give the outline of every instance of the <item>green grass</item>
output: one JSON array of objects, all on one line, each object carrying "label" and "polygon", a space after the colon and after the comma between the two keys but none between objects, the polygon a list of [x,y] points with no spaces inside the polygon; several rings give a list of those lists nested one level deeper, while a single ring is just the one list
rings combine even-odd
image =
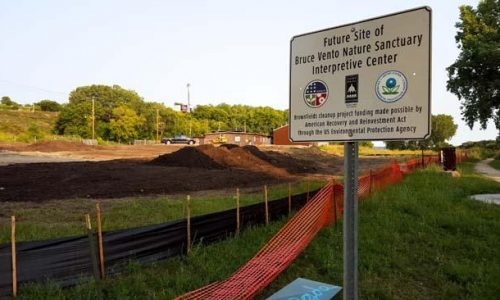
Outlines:
[{"label": "green grass", "polygon": [[490,162],[489,165],[494,168],[498,170],[500,170],[500,159],[495,158],[495,159]]},{"label": "green grass", "polygon": [[[360,204],[359,237],[359,253],[360,299],[496,299],[500,293],[500,207],[469,200],[470,195],[478,193],[500,193],[500,184],[472,173],[473,166],[470,162],[460,165],[461,177],[455,178],[431,168],[408,175],[401,184],[392,186],[369,197]],[[191,256],[159,262],[152,266],[131,264],[127,273],[110,278],[103,282],[103,292],[106,299],[168,299],[214,281],[224,279],[255,254],[261,247],[287,220],[283,220],[266,227],[259,227],[244,231],[239,237],[208,246],[196,247]],[[262,300],[299,276],[342,286],[342,222],[321,231],[317,237],[291,266],[256,298]],[[19,299],[95,299],[96,293],[95,284],[91,282],[67,289],[60,289],[54,284],[46,286],[41,285],[21,286]]]},{"label": "green grass", "polygon": [[[73,200],[57,200],[41,203],[19,202],[0,202],[0,243],[10,242],[10,215],[16,215],[17,241],[25,241],[47,239],[84,234],[84,214],[90,213],[95,227],[95,206],[96,200],[86,199],[77,199]],[[103,231],[114,230],[161,223],[172,220],[185,218],[184,207],[186,195],[166,195],[138,198],[132,198],[101,200],[102,221]],[[193,216],[236,208],[235,191],[211,191],[209,192],[197,192],[191,196],[191,207]],[[263,187],[245,189],[240,192],[240,206],[246,206],[264,201]],[[299,194],[304,192],[308,189],[313,190],[322,186],[325,182],[319,181],[299,181],[291,184],[292,188],[292,194]],[[268,195],[270,201],[288,196],[288,184],[282,184],[268,187]]]},{"label": "green grass", "polygon": [[41,136],[48,138],[52,137],[54,126],[58,116],[58,113],[52,112],[45,112],[35,111],[35,112],[11,110],[0,110],[0,142],[33,142],[33,132],[30,133],[30,127],[37,129],[39,140]]}]

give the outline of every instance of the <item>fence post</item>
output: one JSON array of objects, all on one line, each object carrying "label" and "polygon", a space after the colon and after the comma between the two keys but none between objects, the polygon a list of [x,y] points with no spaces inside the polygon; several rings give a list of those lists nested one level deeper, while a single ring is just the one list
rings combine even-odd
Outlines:
[{"label": "fence post", "polygon": [[264,188],[264,192],[265,210],[265,221],[266,227],[269,223],[269,218],[268,201],[268,194],[267,185],[265,185]]},{"label": "fence post", "polygon": [[101,213],[100,202],[96,202],[96,215],[97,221],[98,241],[99,260],[100,272],[101,278],[105,278],[105,267],[104,254],[103,243],[102,230],[101,217]]},{"label": "fence post", "polygon": [[90,216],[89,214],[85,214],[86,227],[87,235],[88,233],[90,251],[92,266],[93,274],[97,284],[100,280],[98,264],[96,256],[95,243],[94,239],[91,225]]},{"label": "fence post", "polygon": [[236,234],[239,235],[240,231],[240,192],[238,187],[236,190],[236,219],[237,223]]},{"label": "fence post", "polygon": [[291,183],[288,183],[288,213],[290,216],[291,212]]},{"label": "fence post", "polygon": [[16,223],[15,216],[11,216],[11,251],[12,273],[12,292],[13,298],[17,298],[17,268],[16,247]]},{"label": "fence post", "polygon": [[190,221],[191,216],[191,212],[190,201],[191,203],[190,195],[187,195],[186,202],[186,211],[187,229],[187,253],[188,255],[191,251],[191,219]]}]

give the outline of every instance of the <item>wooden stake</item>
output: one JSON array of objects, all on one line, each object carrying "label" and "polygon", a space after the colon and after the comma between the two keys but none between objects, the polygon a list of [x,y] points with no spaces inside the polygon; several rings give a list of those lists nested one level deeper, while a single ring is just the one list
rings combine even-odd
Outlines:
[{"label": "wooden stake", "polygon": [[288,183],[288,214],[291,214],[291,183]]},{"label": "wooden stake", "polygon": [[190,199],[190,195],[188,195],[186,199],[186,211],[187,229],[187,253],[188,255],[191,251],[191,219],[190,221],[191,216]]},{"label": "wooden stake", "polygon": [[91,256],[92,268],[94,277],[97,283],[100,281],[99,270],[96,254],[95,243],[94,239],[91,225],[90,216],[89,214],[85,214],[86,228],[89,240],[90,256]]},{"label": "wooden stake", "polygon": [[265,185],[264,188],[264,192],[265,210],[265,221],[266,227],[269,223],[269,219],[268,202],[268,192],[267,185]]},{"label": "wooden stake", "polygon": [[16,248],[16,225],[15,216],[11,216],[11,248],[12,270],[12,292],[13,298],[17,298],[17,269]]},{"label": "wooden stake", "polygon": [[240,231],[240,192],[238,187],[236,190],[236,219],[237,223],[236,234],[239,235]]},{"label": "wooden stake", "polygon": [[98,237],[98,241],[99,261],[101,279],[105,277],[105,263],[104,258],[103,241],[102,232],[101,215],[100,202],[96,202],[96,212]]}]

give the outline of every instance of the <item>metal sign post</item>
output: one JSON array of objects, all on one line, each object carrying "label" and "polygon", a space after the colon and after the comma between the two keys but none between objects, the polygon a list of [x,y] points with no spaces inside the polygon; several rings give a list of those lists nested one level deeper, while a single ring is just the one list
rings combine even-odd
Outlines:
[{"label": "metal sign post", "polygon": [[344,218],[343,229],[344,243],[343,247],[344,253],[344,299],[349,300],[358,299],[358,272],[357,268],[358,256],[357,238],[358,214],[358,153],[358,142],[345,142],[344,147]]},{"label": "metal sign post", "polygon": [[344,155],[345,176],[344,195],[344,299],[358,299],[357,240],[358,141],[422,140],[429,137],[431,132],[431,26],[432,16],[430,7],[420,7],[409,10],[295,36],[290,40],[290,76],[289,139],[294,142],[325,142],[340,141],[345,142]]}]

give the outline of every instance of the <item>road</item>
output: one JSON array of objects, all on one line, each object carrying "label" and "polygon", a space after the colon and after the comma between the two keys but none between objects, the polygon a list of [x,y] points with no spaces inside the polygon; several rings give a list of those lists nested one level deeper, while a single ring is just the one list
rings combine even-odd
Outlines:
[{"label": "road", "polygon": [[[475,168],[477,172],[496,181],[500,183],[500,171],[490,166],[489,163],[494,159],[490,158],[479,162],[476,164]],[[500,194],[480,194],[478,195],[472,195],[472,199],[484,202],[493,204],[500,205]]]}]

